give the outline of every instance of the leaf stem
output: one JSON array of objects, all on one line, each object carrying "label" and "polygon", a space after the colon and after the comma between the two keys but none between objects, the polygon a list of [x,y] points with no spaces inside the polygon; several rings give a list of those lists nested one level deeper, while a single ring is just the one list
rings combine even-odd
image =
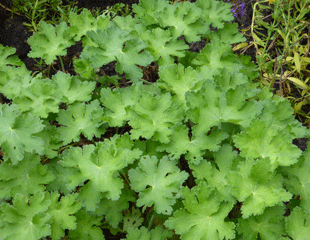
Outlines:
[{"label": "leaf stem", "polygon": [[154,220],[154,214],[152,214],[152,216],[149,222],[148,226],[148,230],[149,232],[152,225]]},{"label": "leaf stem", "polygon": [[58,58],[59,58],[62,69],[63,72],[65,72],[64,64],[63,63],[62,59],[59,55]]},{"label": "leaf stem", "polygon": [[120,173],[123,177],[126,183],[126,185],[127,183],[130,188],[130,182],[123,170],[121,170]]}]

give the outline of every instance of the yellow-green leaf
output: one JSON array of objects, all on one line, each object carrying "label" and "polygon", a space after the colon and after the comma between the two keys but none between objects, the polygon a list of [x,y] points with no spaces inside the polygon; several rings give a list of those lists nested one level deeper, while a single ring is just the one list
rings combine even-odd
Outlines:
[{"label": "yellow-green leaf", "polygon": [[262,46],[264,46],[264,42],[254,33],[252,35],[253,38],[257,43],[258,44]]},{"label": "yellow-green leaf", "polygon": [[296,52],[294,52],[294,60],[297,72],[300,73],[301,69],[300,58],[299,54]]},{"label": "yellow-green leaf", "polygon": [[287,79],[289,80],[299,87],[303,89],[304,89],[308,90],[309,88],[304,82],[297,78],[293,77],[288,77]]},{"label": "yellow-green leaf", "polygon": [[248,43],[246,42],[238,44],[237,45],[233,47],[233,51],[236,51],[240,49],[244,48],[248,46]]}]

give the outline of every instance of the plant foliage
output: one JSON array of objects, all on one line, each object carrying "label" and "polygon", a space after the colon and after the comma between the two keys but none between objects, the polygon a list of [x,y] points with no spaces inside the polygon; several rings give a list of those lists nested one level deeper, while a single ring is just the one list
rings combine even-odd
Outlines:
[{"label": "plant foliage", "polygon": [[[308,130],[295,119],[289,101],[274,95],[267,89],[261,90],[251,81],[259,76],[257,69],[248,56],[234,55],[231,44],[244,41],[235,24],[229,23],[233,18],[228,4],[213,0],[198,0],[194,3],[187,2],[171,4],[164,0],[143,0],[133,7],[134,16],[109,18],[106,14],[94,18],[87,9],[78,14],[71,12],[68,24],[62,23],[56,26],[41,22],[39,29],[28,41],[31,47],[30,57],[40,58],[48,65],[65,55],[67,48],[81,40],[84,49],[79,58],[74,60],[75,74],[58,72],[50,78],[31,74],[15,55],[14,49],[0,45],[0,91],[11,103],[0,105],[0,145],[4,156],[0,166],[0,239],[40,239],[48,236],[54,239],[104,239],[109,231],[119,239],[248,239],[304,239],[309,232],[310,192],[309,184],[310,162],[310,148],[303,152],[291,143],[295,139],[309,136]],[[97,69],[115,62],[117,76],[99,76]],[[145,78],[145,69],[152,64],[158,71],[158,80],[152,83]],[[199,53],[190,51],[188,46],[200,41],[206,45]],[[118,81],[122,78],[127,80],[126,86],[122,88]]]}]

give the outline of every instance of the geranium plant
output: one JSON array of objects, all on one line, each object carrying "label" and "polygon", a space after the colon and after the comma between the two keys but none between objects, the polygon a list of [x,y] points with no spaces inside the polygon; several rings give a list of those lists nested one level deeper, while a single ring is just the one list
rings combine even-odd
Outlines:
[{"label": "geranium plant", "polygon": [[[210,0],[170,4],[164,0],[143,0],[133,7],[134,16],[111,18],[104,15],[94,18],[87,9],[78,14],[71,13],[68,24],[64,23],[54,26],[41,22],[39,31],[27,40],[31,47],[30,57],[39,58],[50,64],[65,55],[68,47],[82,40],[83,50],[79,58],[74,60],[75,75],[59,71],[50,78],[44,78],[42,74],[32,75],[15,55],[15,49],[0,46],[0,91],[11,103],[0,105],[0,145],[4,155],[0,165],[0,239],[39,239],[49,237],[53,239],[104,239],[109,231],[118,238],[130,239],[302,239],[310,232],[309,217],[310,190],[309,186],[310,158],[309,150],[303,152],[291,142],[296,138],[308,137],[309,133],[293,116],[293,110],[288,101],[272,94],[268,89],[259,89],[251,81],[259,76],[257,69],[248,56],[234,55],[231,45],[245,40],[235,24],[229,23],[234,18],[227,3]],[[117,76],[99,76],[97,69],[115,61]],[[146,80],[143,71],[152,63],[158,70],[158,79],[154,83]],[[205,48],[198,53],[190,51],[189,44],[205,40]],[[119,87],[117,81],[122,78],[128,81],[126,87]]]}]

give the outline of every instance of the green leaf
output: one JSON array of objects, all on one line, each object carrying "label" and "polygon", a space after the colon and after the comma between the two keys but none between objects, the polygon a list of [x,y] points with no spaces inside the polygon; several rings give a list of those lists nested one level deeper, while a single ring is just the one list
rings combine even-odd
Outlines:
[{"label": "green leaf", "polygon": [[77,202],[77,194],[72,194],[64,196],[60,198],[60,194],[56,192],[52,192],[46,196],[46,200],[51,201],[51,204],[47,212],[51,217],[49,220],[51,227],[52,232],[51,237],[53,239],[59,239],[65,236],[65,229],[73,230],[76,229],[76,217],[72,214],[75,214],[81,207],[81,203]]},{"label": "green leaf", "polygon": [[92,140],[94,136],[99,137],[106,132],[106,127],[104,123],[101,119],[103,115],[103,110],[100,106],[98,100],[93,100],[89,105],[82,103],[78,102],[73,104],[69,106],[67,110],[60,110],[58,115],[57,120],[62,126],[57,129],[60,134],[61,139],[62,139],[65,145],[73,141],[79,141],[79,137],[81,133],[88,139]]},{"label": "green leaf", "polygon": [[195,59],[193,59],[192,64],[196,65],[201,67],[203,71],[208,71],[211,76],[215,74],[219,74],[220,70],[225,66],[229,71],[229,72],[240,71],[243,66],[241,60],[234,54],[230,44],[222,41],[218,38],[214,38],[201,50]]},{"label": "green leaf", "polygon": [[[242,85],[247,85],[245,84],[249,83],[249,79],[243,74],[239,72],[231,72],[225,67],[220,70],[219,74],[218,74],[214,76],[214,80],[220,89],[224,92],[228,91],[230,89],[235,89],[237,86]],[[257,92],[259,91],[258,89]]]},{"label": "green leaf", "polygon": [[45,127],[42,132],[38,133],[37,136],[41,138],[44,142],[44,147],[45,145],[44,151],[44,155],[50,159],[56,157],[58,154],[58,150],[63,144],[60,138],[60,135],[58,131],[57,130],[56,126],[52,125],[47,121],[45,123]]},{"label": "green leaf", "polygon": [[186,93],[186,97],[187,105],[189,109],[187,113],[188,118],[196,124],[192,129],[198,133],[207,133],[211,127],[217,126],[221,130],[221,123],[231,123],[245,127],[247,127],[251,122],[261,111],[262,107],[260,103],[253,100],[246,100],[253,94],[243,85],[238,85],[235,89],[231,89],[226,92],[222,91],[221,87],[217,86],[214,81],[205,81],[202,89],[196,92],[190,92]]},{"label": "green leaf", "polygon": [[291,106],[291,103],[286,99],[277,95],[271,96],[263,92],[269,92],[269,89],[265,88],[262,93],[259,97],[263,102],[264,107],[260,116],[260,118],[265,120],[267,122],[272,123],[276,127],[280,129],[284,129],[289,126],[291,130],[288,132],[294,138],[301,138],[309,136],[309,130],[308,130],[302,126],[301,122],[295,119],[294,114],[294,110]]},{"label": "green leaf", "polygon": [[119,199],[115,201],[105,198],[101,200],[99,204],[99,208],[97,209],[96,210],[95,214],[99,216],[101,215],[105,215],[105,220],[108,221],[111,226],[115,229],[117,229],[118,225],[123,221],[124,215],[123,217],[123,212],[127,210],[129,207],[129,202],[135,202],[136,199],[133,190],[123,189],[122,193]]},{"label": "green leaf", "polygon": [[93,68],[98,68],[109,63],[113,61],[117,61],[116,67],[116,71],[121,74],[125,72],[126,77],[130,79],[133,82],[138,82],[142,75],[142,71],[137,65],[146,66],[152,62],[153,58],[151,57],[149,52],[145,51],[141,52],[147,45],[139,39],[132,39],[128,32],[121,29],[114,24],[109,27],[104,31],[98,29],[96,32],[92,31],[87,32],[87,36],[95,43],[99,46],[98,47],[92,46],[86,46],[81,55],[81,58],[89,59]]},{"label": "green leaf", "polygon": [[9,106],[0,104],[0,137],[0,143],[2,150],[5,154],[4,156],[4,160],[10,159],[13,164],[17,164],[17,162],[23,160],[25,152],[36,152],[42,154],[44,150],[44,144],[43,140],[35,135],[43,130],[44,126],[39,118],[31,115],[32,114],[21,114],[18,110],[17,105],[13,104]]},{"label": "green leaf", "polygon": [[[0,71],[1,76],[0,81],[0,92],[6,96],[8,98],[13,100],[23,94],[23,90],[29,86],[34,78],[30,75],[31,73],[32,72],[28,71],[25,65],[20,66],[22,67],[18,67],[4,66]],[[35,78],[41,78],[41,74],[38,74]]]},{"label": "green leaf", "polygon": [[200,18],[202,13],[201,9],[197,7],[198,6],[186,1],[182,3],[177,2],[172,5],[168,5],[161,11],[154,12],[153,15],[158,22],[162,28],[168,28],[171,33],[173,38],[176,39],[183,35],[188,42],[196,42],[201,40],[199,34],[205,33],[209,30],[209,26],[204,23]]},{"label": "green leaf", "polygon": [[297,207],[295,207],[291,213],[285,220],[285,224],[286,230],[290,237],[294,239],[295,240],[306,240],[309,238],[310,226],[310,213],[308,212],[304,212],[301,208]]},{"label": "green leaf", "polygon": [[227,3],[221,1],[207,0],[196,0],[195,5],[202,10],[200,17],[204,20],[206,25],[208,26],[212,23],[212,27],[220,29],[221,28],[223,28],[225,23],[228,22],[232,21],[234,18],[231,12],[230,11],[230,5]]},{"label": "green leaf", "polygon": [[144,220],[141,216],[142,214],[140,210],[141,209],[133,208],[135,207],[131,208],[131,211],[127,211],[124,218],[123,219],[123,230],[128,232],[131,229],[136,229],[141,226]]},{"label": "green leaf", "polygon": [[48,165],[48,171],[52,173],[55,177],[54,181],[50,182],[46,187],[47,190],[51,192],[54,191],[58,191],[63,194],[65,195],[69,194],[74,190],[72,189],[68,189],[66,185],[67,185],[69,181],[67,177],[68,176],[74,175],[79,173],[79,170],[74,168],[70,168],[64,167],[60,164],[60,159],[56,158],[52,160],[51,159],[49,164]]},{"label": "green leaf", "polygon": [[165,0],[140,0],[139,3],[140,4],[133,4],[133,11],[136,15],[136,18],[138,18],[146,25],[158,24],[158,21],[155,19],[154,14],[154,13],[163,11],[166,7],[169,7],[169,2]]},{"label": "green leaf", "polygon": [[46,64],[51,64],[57,59],[56,56],[63,56],[67,54],[67,48],[74,44],[73,40],[67,32],[68,28],[67,24],[63,22],[55,27],[53,25],[45,23],[44,21],[40,21],[39,26],[39,30],[32,35],[28,40],[29,45],[31,46],[31,50],[28,54],[28,57],[37,58],[41,58],[45,60]]},{"label": "green leaf", "polygon": [[146,34],[147,29],[149,29],[146,25],[141,22],[139,18],[133,17],[130,15],[125,17],[121,16],[118,16],[114,17],[112,21],[120,28],[125,31],[126,31],[130,32],[130,36],[134,38],[140,38],[143,40],[147,40],[143,37],[142,36],[145,32]]},{"label": "green leaf", "polygon": [[219,201],[224,201],[235,202],[236,200],[234,196],[232,195],[231,191],[232,187],[229,182],[227,178],[230,172],[236,170],[236,166],[238,163],[239,159],[236,151],[233,151],[231,146],[225,143],[219,151],[213,154],[216,165],[208,161],[202,160],[198,165],[191,163],[189,164],[190,168],[193,172],[194,177],[196,178],[196,182],[202,181],[206,181],[210,187],[214,189],[214,193],[216,197]]},{"label": "green leaf", "polygon": [[273,169],[277,168],[279,166],[289,166],[297,162],[298,158],[301,154],[301,150],[296,146],[292,144],[294,136],[291,132],[291,128],[288,126],[281,128],[275,126],[277,122],[273,120],[270,123],[260,119],[256,119],[252,121],[250,126],[244,131],[234,136],[233,139],[237,148],[239,148],[241,152],[241,156],[248,158],[269,158],[272,165]]},{"label": "green leaf", "polygon": [[95,19],[92,14],[88,9],[84,8],[82,12],[79,15],[74,12],[70,12],[69,14],[69,18],[68,22],[70,23],[70,27],[68,30],[68,34],[72,37],[73,37],[75,41],[80,41],[83,35],[84,36],[85,36],[87,31],[99,29],[103,30],[108,26],[110,19],[110,17],[103,15],[100,16]]},{"label": "green leaf", "polygon": [[100,94],[101,97],[100,100],[105,108],[105,113],[103,119],[108,122],[111,127],[122,127],[126,121],[129,121],[132,116],[132,111],[128,110],[137,102],[141,95],[142,91],[142,84],[135,84],[131,86],[124,88],[115,88],[113,91],[109,88],[102,88]]},{"label": "green leaf", "polygon": [[143,92],[138,103],[133,106],[134,115],[132,115],[132,119],[130,120],[129,125],[132,126],[131,135],[132,139],[139,139],[140,136],[149,139],[153,137],[153,140],[159,141],[162,143],[168,143],[173,132],[173,128],[174,123],[183,120],[182,111],[173,106],[170,93],[163,94],[154,96],[153,94],[147,92]]},{"label": "green leaf", "polygon": [[92,80],[96,78],[97,77],[95,69],[91,67],[90,62],[88,59],[75,59],[77,58],[73,59],[73,65],[75,69],[75,72],[81,76],[83,78]]},{"label": "green leaf", "polygon": [[166,154],[165,152],[161,152],[157,151],[157,146],[158,148],[161,144],[161,143],[156,141],[150,140],[145,140],[139,141],[141,140],[137,140],[134,142],[134,146],[140,149],[143,153],[142,155],[156,156],[159,160],[160,159],[167,155]]},{"label": "green leaf", "polygon": [[[1,71],[3,67],[9,65],[17,66],[21,66],[25,64],[19,59],[17,55],[13,55],[16,53],[16,49],[11,47],[5,46],[4,48],[2,44],[0,44],[0,69]],[[11,56],[12,55],[14,56]]]},{"label": "green leaf", "polygon": [[136,228],[132,228],[128,230],[127,237],[126,239],[131,240],[138,240],[136,239],[143,240],[164,240],[172,238],[173,232],[169,231],[170,230],[165,229],[164,230],[162,226],[157,226],[156,228],[151,230],[152,231],[148,231],[148,229],[144,227],[139,228],[141,229]]},{"label": "green leaf", "polygon": [[236,61],[240,62],[242,64],[242,68],[240,70],[241,73],[245,75],[250,79],[248,80],[254,80],[260,77],[260,73],[258,68],[256,64],[252,62],[251,57],[252,56],[244,55],[235,55],[236,57]]},{"label": "green leaf", "polygon": [[196,240],[205,239],[219,240],[228,239],[234,239],[235,235],[234,231],[235,225],[233,222],[224,221],[233,206],[233,203],[220,202],[213,194],[213,191],[204,183],[202,182],[190,190],[189,188],[184,188],[182,192],[184,198],[183,205],[184,203],[184,208],[173,213],[173,217],[171,217],[165,222],[165,226],[175,231],[176,233],[181,235],[182,240],[198,239]]},{"label": "green leaf", "polygon": [[224,27],[220,29],[217,30],[219,31],[212,31],[208,32],[208,38],[212,39],[215,38],[219,38],[220,40],[221,41],[226,43],[233,44],[243,42],[247,41],[246,40],[246,38],[239,32],[238,25],[237,23],[230,23],[224,22]]},{"label": "green leaf", "polygon": [[176,104],[179,104],[186,109],[185,93],[191,91],[195,92],[201,88],[204,80],[205,82],[206,75],[205,73],[197,71],[191,67],[186,68],[181,64],[174,64],[172,65],[168,65],[160,66],[159,71],[159,79],[157,83],[159,87],[168,91],[175,94],[175,98]]},{"label": "green leaf", "polygon": [[95,216],[92,215],[83,208],[75,214],[76,219],[77,222],[75,230],[70,230],[69,233],[69,239],[73,239],[74,240],[78,239],[99,240],[104,240],[105,238],[100,227],[99,226],[101,225],[101,221],[103,217]]},{"label": "green leaf", "polygon": [[307,149],[300,158],[297,164],[294,165],[286,168],[285,169],[288,174],[288,178],[284,180],[284,182],[287,187],[290,191],[292,193],[297,196],[300,195],[301,199],[300,200],[300,205],[304,211],[310,211],[310,178],[309,180],[310,172],[310,157],[309,146]]},{"label": "green leaf", "polygon": [[49,113],[57,113],[59,110],[59,105],[61,101],[59,98],[55,83],[49,80],[45,79],[34,78],[31,83],[27,88],[23,89],[23,93],[15,98],[14,101],[18,106],[21,111],[25,112],[29,112],[39,117],[46,118],[48,117]]},{"label": "green leaf", "polygon": [[92,91],[94,91],[96,84],[96,82],[81,81],[76,77],[73,76],[73,78],[70,74],[66,74],[62,72],[57,72],[52,78],[55,83],[56,83],[57,89],[58,94],[61,96],[61,102],[65,102],[66,103],[71,104],[77,101],[82,101],[80,102],[88,101],[91,99],[91,95]]},{"label": "green leaf", "polygon": [[189,46],[185,44],[184,40],[177,40],[171,36],[170,30],[164,30],[160,28],[156,28],[151,31],[146,31],[141,34],[141,38],[149,45],[145,49],[150,52],[154,59],[154,61],[158,61],[158,64],[162,66],[165,65],[173,64],[175,59],[174,57],[185,57],[185,49],[189,49]]},{"label": "green leaf", "polygon": [[286,235],[284,228],[284,219],[283,215],[285,214],[284,207],[280,206],[270,208],[266,208],[263,214],[256,216],[252,216],[247,219],[240,218],[238,222],[237,231],[242,235],[244,239],[250,240],[254,240],[258,239],[258,235],[261,240],[276,240],[281,239],[281,235]]},{"label": "green leaf", "polygon": [[185,154],[185,159],[191,163],[198,164],[203,158],[204,153],[208,150],[213,151],[217,151],[220,147],[221,142],[228,137],[228,134],[220,130],[214,130],[208,134],[204,133],[200,134],[193,130],[190,137],[189,134],[189,129],[185,126],[177,123],[171,136],[171,141],[167,144],[161,144],[157,147],[157,151],[164,151],[168,152],[173,159],[179,159],[182,154]]},{"label": "green leaf", "polygon": [[32,240],[37,240],[43,237],[45,237],[51,234],[51,228],[48,222],[50,218],[50,216],[46,211],[51,204],[50,200],[45,199],[44,193],[38,192],[31,197],[29,199],[21,194],[16,194],[13,200],[13,205],[6,203],[1,203],[0,208],[2,215],[0,221],[0,239],[9,239]]},{"label": "green leaf", "polygon": [[[119,172],[129,164],[133,163],[135,159],[139,158],[142,152],[137,149],[132,149],[133,144],[128,134],[121,136],[116,135],[109,140],[107,139],[103,142],[98,143],[96,147],[92,145],[88,145],[83,148],[72,148],[65,151],[62,155],[62,159],[60,163],[63,167],[70,168],[74,168],[78,170],[74,175],[66,176],[68,181],[67,188],[71,190],[78,186],[83,186],[80,191],[79,198],[88,211],[93,211],[96,209],[101,198],[106,197],[114,201],[119,199],[122,189],[124,185],[123,181],[119,176]],[[92,198],[88,198],[91,194]],[[87,181],[85,185],[83,183]]]},{"label": "green leaf", "polygon": [[[98,51],[103,52],[105,57],[99,58],[101,59],[101,63],[92,64],[96,67],[100,67],[104,64],[107,64],[112,61],[115,60],[115,56],[123,47],[124,42],[128,41],[130,38],[129,33],[128,31],[124,31],[118,27],[114,26],[116,25],[111,25],[104,31],[99,29],[96,31],[90,31],[86,34],[92,41],[98,45],[99,46],[95,48],[86,46],[84,51],[81,56],[85,56],[90,57],[90,54],[95,52],[93,51]],[[113,48],[109,47],[109,45],[111,41],[114,43]]]},{"label": "green leaf", "polygon": [[[249,159],[244,162],[240,162],[238,166],[238,171],[231,172],[227,177],[227,179],[232,188],[231,192],[234,197],[236,197],[239,202],[243,202],[241,209],[242,213],[242,217],[246,219],[252,215],[257,216],[255,215],[263,214],[265,208],[275,206],[291,200],[292,194],[286,191],[283,187],[283,176],[274,174],[271,178],[267,173],[266,179],[257,178],[256,172],[259,172],[254,168],[262,169],[261,165]],[[268,163],[269,165],[269,172],[272,168],[269,163],[265,161],[265,168],[268,168]],[[261,161],[260,159],[255,161]]]},{"label": "green leaf", "polygon": [[131,184],[131,188],[137,192],[139,192],[139,198],[137,201],[137,206],[139,207],[143,206],[143,211],[145,211],[146,207],[151,207],[154,203],[154,208],[157,213],[162,214],[170,215],[173,210],[171,206],[175,203],[175,199],[180,197],[180,189],[184,181],[187,179],[188,175],[185,171],[180,172],[180,170],[175,166],[175,162],[170,161],[167,156],[159,160],[154,156],[143,156],[140,160],[138,168],[134,169],[130,169],[128,173]]},{"label": "green leaf", "polygon": [[40,163],[40,156],[26,153],[23,161],[19,162],[15,166],[8,162],[4,162],[0,164],[0,198],[10,199],[10,198],[15,196],[17,193],[25,196],[29,196],[39,191],[45,191],[45,185],[51,182],[56,178],[47,170],[47,166]]}]

